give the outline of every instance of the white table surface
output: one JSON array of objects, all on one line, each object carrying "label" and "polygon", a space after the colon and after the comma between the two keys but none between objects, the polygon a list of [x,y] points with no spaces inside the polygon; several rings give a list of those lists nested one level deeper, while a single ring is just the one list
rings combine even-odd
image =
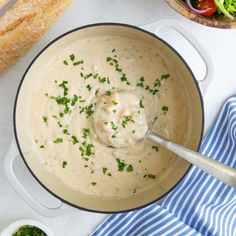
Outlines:
[{"label": "white table surface", "polygon": [[[75,0],[73,5],[41,39],[34,47],[9,70],[4,74],[0,76],[0,156],[1,164],[9,146],[13,139],[13,127],[12,120],[13,104],[17,88],[23,73],[37,52],[49,42],[57,36],[69,30],[82,25],[91,23],[109,21],[116,21],[137,24],[147,23],[155,19],[169,18],[178,20],[190,33],[192,33],[209,53],[214,67],[214,76],[206,94],[204,95],[205,109],[205,126],[207,130],[219,110],[221,106],[228,97],[236,93],[236,67],[235,63],[236,47],[236,30],[225,30],[208,28],[189,21],[176,13],[162,0],[153,0],[133,1],[140,5],[132,10],[132,1],[126,1],[124,9],[121,9],[125,1],[112,0]],[[91,213],[80,211],[67,215],[54,218],[48,218],[40,216],[27,206],[17,195],[8,183],[3,173],[2,165],[0,165],[0,232],[10,223],[18,219],[27,218],[38,220],[44,223],[52,229],[56,236],[63,236],[88,235],[101,221],[106,215]],[[125,13],[124,17],[121,17],[120,12]],[[103,5],[99,8],[98,2]]]}]

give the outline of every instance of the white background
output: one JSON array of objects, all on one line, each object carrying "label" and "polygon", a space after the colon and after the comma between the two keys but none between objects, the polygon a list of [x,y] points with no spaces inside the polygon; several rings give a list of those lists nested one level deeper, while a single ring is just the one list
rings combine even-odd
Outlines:
[{"label": "white background", "polygon": [[[57,36],[69,30],[82,25],[97,22],[112,21],[123,22],[132,24],[143,25],[152,21],[165,18],[175,19],[187,29],[201,44],[208,52],[214,67],[214,76],[206,94],[204,96],[206,124],[206,131],[225,100],[230,96],[236,93],[236,65],[235,61],[236,49],[236,30],[225,30],[209,28],[189,21],[176,13],[162,0],[131,0],[127,1],[123,0],[75,0],[73,5],[67,11],[47,33],[34,45],[32,49],[9,70],[5,74],[0,76],[0,159],[2,164],[6,152],[13,139],[13,126],[12,121],[13,103],[18,85],[23,74],[32,59],[39,51],[43,47]],[[48,218],[42,217],[29,208],[17,195],[8,183],[4,176],[2,165],[0,165],[0,232],[10,223],[16,220],[24,218],[29,218],[38,220],[44,223],[52,229],[56,236],[61,236],[88,235],[98,224],[104,217],[104,215],[78,211],[69,215],[62,216],[55,218]],[[201,68],[198,69],[198,64],[194,65],[192,61],[192,65],[200,71]],[[172,41],[176,40],[172,36]],[[183,43],[183,51],[185,46]]]}]

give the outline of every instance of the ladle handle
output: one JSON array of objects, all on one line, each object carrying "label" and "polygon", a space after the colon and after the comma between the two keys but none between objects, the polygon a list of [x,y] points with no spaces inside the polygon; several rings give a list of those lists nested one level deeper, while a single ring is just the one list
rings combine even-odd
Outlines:
[{"label": "ladle handle", "polygon": [[191,150],[185,147],[167,140],[150,131],[147,132],[146,138],[164,147],[173,152],[184,159],[198,167],[209,174],[222,181],[226,184],[232,187],[236,188],[236,169],[230,167],[217,161],[212,159],[197,152]]}]

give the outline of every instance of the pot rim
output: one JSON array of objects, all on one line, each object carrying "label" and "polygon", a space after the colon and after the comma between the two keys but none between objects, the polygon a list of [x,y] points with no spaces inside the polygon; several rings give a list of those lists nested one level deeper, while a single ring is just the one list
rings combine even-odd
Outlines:
[{"label": "pot rim", "polygon": [[34,58],[29,65],[26,70],[22,77],[16,93],[15,102],[14,100],[13,120],[14,134],[17,146],[21,157],[27,168],[39,184],[51,194],[58,199],[67,204],[78,209],[90,212],[107,214],[120,213],[128,212],[140,209],[150,205],[162,199],[174,189],[180,183],[190,170],[192,166],[191,162],[190,165],[183,175],[176,184],[161,196],[154,200],[150,202],[130,209],[114,211],[106,211],[90,209],[79,206],[68,201],[57,195],[41,182],[39,178],[35,175],[33,171],[28,164],[22,152],[17,134],[16,119],[16,114],[18,99],[21,87],[27,74],[31,67],[41,54],[53,44],[65,36],[74,32],[80,30],[88,28],[103,26],[118,26],[125,27],[142,32],[142,33],[147,34],[151,36],[155,39],[160,41],[164,44],[176,54],[181,60],[184,64],[191,75],[192,78],[198,91],[199,96],[201,105],[202,113],[201,118],[202,116],[202,124],[199,143],[197,149],[199,150],[203,136],[205,120],[204,105],[203,98],[199,84],[193,73],[191,69],[181,55],[170,45],[165,41],[153,33],[150,32],[136,26],[131,25],[122,23],[112,23],[109,22],[105,23],[98,23],[86,25],[79,27],[73,29],[57,37],[46,45]]}]

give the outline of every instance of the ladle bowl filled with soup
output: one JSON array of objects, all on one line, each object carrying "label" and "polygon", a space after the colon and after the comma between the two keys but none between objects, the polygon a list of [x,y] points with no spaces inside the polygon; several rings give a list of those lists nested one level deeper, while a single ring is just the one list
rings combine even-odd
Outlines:
[{"label": "ladle bowl filled with soup", "polygon": [[22,157],[32,174],[44,188],[63,201],[78,208],[97,212],[120,212],[136,209],[152,203],[167,194],[184,177],[191,165],[174,154],[144,138],[148,127],[160,135],[197,151],[202,137],[203,123],[203,112],[202,97],[197,83],[187,64],[174,49],[155,35],[135,27],[127,25],[111,23],[91,25],[73,30],[59,37],[42,50],[27,69],[19,87],[15,104],[14,120],[16,141]]}]

